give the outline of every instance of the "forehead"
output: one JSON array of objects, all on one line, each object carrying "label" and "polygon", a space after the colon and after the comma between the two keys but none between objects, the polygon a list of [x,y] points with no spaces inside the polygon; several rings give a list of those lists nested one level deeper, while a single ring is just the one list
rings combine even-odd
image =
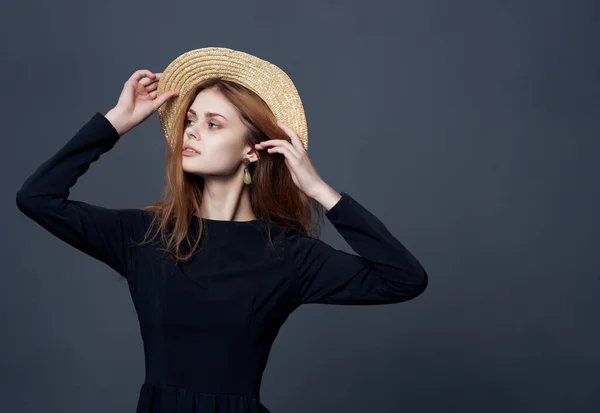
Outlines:
[{"label": "forehead", "polygon": [[199,116],[203,116],[205,112],[216,112],[221,114],[228,118],[228,119],[232,117],[236,114],[236,108],[228,101],[225,98],[221,93],[213,89],[205,89],[198,93],[191,105],[189,109],[194,110]]}]

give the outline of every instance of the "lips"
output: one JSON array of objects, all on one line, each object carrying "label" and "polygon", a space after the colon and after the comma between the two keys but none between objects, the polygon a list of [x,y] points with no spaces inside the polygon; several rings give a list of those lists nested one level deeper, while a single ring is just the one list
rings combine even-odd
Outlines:
[{"label": "lips", "polygon": [[184,151],[186,151],[188,149],[195,151],[197,153],[198,153],[200,152],[191,146],[189,145],[184,145],[183,150]]}]

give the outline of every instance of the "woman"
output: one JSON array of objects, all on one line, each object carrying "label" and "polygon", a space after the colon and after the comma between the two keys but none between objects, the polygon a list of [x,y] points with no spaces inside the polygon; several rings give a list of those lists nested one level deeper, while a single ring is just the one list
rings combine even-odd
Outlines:
[{"label": "woman", "polygon": [[[161,74],[139,69],[127,81],[116,105],[104,115],[98,112],[59,150],[27,179],[17,194],[17,205],[22,212],[63,241],[110,266],[127,280],[140,324],[144,344],[146,372],[138,400],[137,413],[178,412],[270,412],[259,399],[261,379],[273,341],[288,316],[302,304],[372,305],[397,303],[413,299],[425,290],[428,280],[426,272],[414,256],[387,230],[383,223],[347,193],[334,191],[317,173],[306,152],[308,142],[296,90],[278,67],[245,53],[219,48],[204,48],[182,55]],[[102,154],[111,149],[121,137],[158,110],[168,144],[167,185],[162,201],[141,209],[109,209],[68,198],[70,188]],[[358,255],[336,250],[316,237],[310,212],[324,209],[327,217]],[[202,78],[192,76],[210,68],[211,72]],[[186,74],[185,82],[177,84],[164,79],[181,79]]]}]

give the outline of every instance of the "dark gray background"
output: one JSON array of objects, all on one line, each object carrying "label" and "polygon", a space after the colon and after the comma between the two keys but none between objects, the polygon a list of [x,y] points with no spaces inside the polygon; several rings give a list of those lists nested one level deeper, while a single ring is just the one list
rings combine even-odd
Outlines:
[{"label": "dark gray background", "polygon": [[[83,254],[45,232],[16,209],[15,195],[22,182],[44,161],[52,155],[97,111],[104,113],[115,105],[123,84],[137,68],[159,72],[185,50],[218,45],[244,51],[277,64],[291,76],[302,97],[309,126],[309,154],[323,178],[338,191],[346,191],[377,215],[420,260],[430,275],[429,289],[419,298],[403,304],[372,307],[305,305],[293,313],[276,340],[264,378],[260,399],[273,412],[597,412],[600,401],[599,263],[599,133],[600,6],[594,1],[309,1],[297,2],[117,2],[38,1],[7,4],[0,18],[3,137],[3,190],[4,266],[1,291],[0,404],[1,412],[133,412],[144,373],[142,341],[127,287],[109,267]],[[71,198],[114,208],[140,207],[156,200],[163,186],[165,146],[156,114],[126,136],[96,162],[71,191]],[[321,238],[340,249],[351,250],[328,221]]]}]

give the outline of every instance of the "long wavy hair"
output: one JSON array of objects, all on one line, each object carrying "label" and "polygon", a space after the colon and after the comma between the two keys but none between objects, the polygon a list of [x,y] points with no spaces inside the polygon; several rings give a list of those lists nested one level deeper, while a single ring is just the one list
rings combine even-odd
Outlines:
[{"label": "long wavy hair", "polygon": [[[192,244],[189,235],[190,222],[196,216],[200,217],[200,209],[204,180],[202,176],[185,172],[182,167],[182,150],[186,114],[198,93],[209,88],[219,91],[236,109],[248,131],[244,138],[247,144],[254,149],[255,144],[268,139],[283,139],[291,142],[290,138],[277,124],[277,119],[264,100],[254,92],[238,83],[219,78],[211,78],[202,82],[183,97],[180,108],[169,135],[177,138],[173,150],[168,144],[166,163],[166,184],[159,201],[140,209],[154,212],[153,218],[144,238],[138,245],[149,243],[160,234],[163,247],[159,249],[169,254],[178,261],[188,261],[199,247],[203,232],[203,221],[199,218],[199,231]],[[292,229],[311,236],[318,236],[320,229],[319,223],[323,222],[323,206],[305,194],[295,185],[282,154],[261,151],[258,161],[249,164],[248,168],[252,178],[249,188],[251,207],[256,216],[265,220],[268,227],[269,240],[272,246],[270,227],[274,224]],[[181,247],[184,240],[190,248],[187,253],[183,253]],[[157,227],[154,235],[149,239],[153,227]],[[313,221],[313,211],[317,217]]]}]

